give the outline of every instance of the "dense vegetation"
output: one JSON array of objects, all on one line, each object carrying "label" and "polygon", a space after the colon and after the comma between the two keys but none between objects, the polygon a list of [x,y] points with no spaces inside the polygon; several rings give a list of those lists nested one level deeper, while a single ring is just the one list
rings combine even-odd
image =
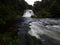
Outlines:
[{"label": "dense vegetation", "polygon": [[47,17],[52,18],[60,18],[60,0],[42,0],[41,2],[37,1],[34,3],[33,9],[35,13],[36,17],[42,18],[40,17],[45,18],[49,18]]},{"label": "dense vegetation", "polygon": [[[25,9],[29,7],[26,6],[30,6],[23,0],[0,0],[0,45],[18,45],[17,42],[18,44],[19,40],[17,34],[17,29],[15,28],[17,28],[15,24],[14,23],[15,20],[19,19],[22,15]],[[14,43],[15,43],[16,44],[14,44]]]},{"label": "dense vegetation", "polygon": [[60,18],[60,0],[42,0],[41,2],[37,1],[35,2],[33,6],[29,5],[23,0],[0,0],[0,44],[3,45],[18,45],[19,41],[17,34],[17,29],[15,28],[17,28],[14,22],[15,22],[15,20],[19,19],[23,14],[24,10],[28,9],[32,9],[34,11],[35,15],[35,17],[40,18],[49,18],[47,17],[52,18]]}]

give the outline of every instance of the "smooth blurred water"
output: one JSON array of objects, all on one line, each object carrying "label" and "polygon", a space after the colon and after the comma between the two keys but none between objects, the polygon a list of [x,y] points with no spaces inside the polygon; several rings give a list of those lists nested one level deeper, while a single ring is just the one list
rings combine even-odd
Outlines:
[{"label": "smooth blurred water", "polygon": [[[47,45],[46,43],[47,41],[48,43],[48,45],[60,45],[59,42],[60,44],[60,20],[50,19],[46,18],[48,19],[39,19],[40,21],[36,21],[31,23],[30,24],[31,31],[30,29],[29,34],[32,36],[34,36],[39,39]],[[37,20],[38,20],[38,19],[37,19]],[[46,41],[46,42],[45,42],[45,41]]]},{"label": "smooth blurred water", "polygon": [[[22,39],[21,42],[22,42],[22,45],[25,43],[26,45],[28,44],[26,42],[28,37],[27,35],[33,36],[32,37],[36,37],[36,40],[38,39],[39,40],[42,41],[42,42],[44,45],[60,45],[60,20],[59,19],[49,19],[49,18],[45,18],[45,19],[36,19],[36,18],[23,18],[22,21],[19,20],[18,23],[17,23],[18,29],[19,31],[18,31],[18,34],[20,37]],[[25,42],[23,43],[23,42]],[[27,36],[27,37],[26,36]],[[23,40],[23,41],[22,41]]]},{"label": "smooth blurred water", "polygon": [[[23,18],[17,21],[18,33],[18,34],[20,38],[21,43],[19,44],[24,45],[36,45],[34,44],[29,44],[34,42],[30,41],[33,40],[34,39],[29,37],[35,37],[36,40],[39,40],[44,44],[42,45],[60,45],[60,19],[56,19],[46,18],[36,19],[38,18],[32,18],[30,17],[34,14],[32,10],[26,10],[24,13]],[[36,41],[36,42],[37,42],[38,41]],[[40,45],[40,44],[39,43],[39,45]],[[30,39],[31,39],[31,40],[30,40]]]}]

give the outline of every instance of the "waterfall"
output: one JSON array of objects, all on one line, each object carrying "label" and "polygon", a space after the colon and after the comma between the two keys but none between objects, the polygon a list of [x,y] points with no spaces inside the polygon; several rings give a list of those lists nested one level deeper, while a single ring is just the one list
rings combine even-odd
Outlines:
[{"label": "waterfall", "polygon": [[30,17],[34,15],[33,11],[29,9],[27,9],[26,11],[25,9],[23,16],[21,17]]},{"label": "waterfall", "polygon": [[[57,44],[58,45],[59,44],[60,45],[60,20],[50,19],[46,18],[42,19],[31,18],[31,16],[35,15],[34,14],[32,10],[29,9],[25,10],[23,16],[22,15],[23,19],[22,18],[23,22],[22,20],[21,23],[19,19],[18,23],[19,21],[18,26],[19,27],[18,30],[19,30],[18,34],[20,37],[21,41],[21,45],[30,45],[26,43],[31,43],[31,41],[29,40],[30,35],[32,37],[34,37],[39,40],[40,40],[44,43],[46,44],[44,45],[53,45]],[[27,36],[28,34],[29,36]],[[33,40],[33,39],[32,38],[32,40]]]},{"label": "waterfall", "polygon": [[32,10],[28,9],[26,11],[25,9],[23,16],[22,15],[23,18],[22,19],[17,21],[18,22],[17,27],[18,25],[18,33],[20,40],[20,45],[30,45],[30,42],[32,44],[30,40],[30,35],[28,33],[29,29],[30,31],[29,24],[32,20],[31,17],[31,16],[35,15],[34,14]]}]

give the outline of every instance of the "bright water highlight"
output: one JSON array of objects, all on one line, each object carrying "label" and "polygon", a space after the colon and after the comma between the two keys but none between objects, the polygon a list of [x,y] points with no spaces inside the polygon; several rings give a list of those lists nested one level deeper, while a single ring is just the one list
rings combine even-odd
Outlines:
[{"label": "bright water highlight", "polygon": [[27,45],[27,41],[26,43],[27,39],[25,39],[29,37],[25,37],[26,35],[27,34],[37,38],[37,39],[41,40],[44,45],[60,45],[60,19],[53,19],[47,18],[41,19],[31,18],[32,14],[33,16],[34,14],[32,10],[26,10],[24,13],[23,17],[25,17],[21,19],[23,20],[19,22],[18,25],[19,28],[17,29],[19,30],[18,35],[20,36],[21,40],[21,45],[23,45],[23,43],[26,45]]}]

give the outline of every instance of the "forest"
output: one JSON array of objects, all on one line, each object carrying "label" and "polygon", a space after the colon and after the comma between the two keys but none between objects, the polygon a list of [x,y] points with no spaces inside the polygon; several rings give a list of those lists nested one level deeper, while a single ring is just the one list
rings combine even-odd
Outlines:
[{"label": "forest", "polygon": [[32,9],[33,10],[35,14],[34,18],[60,18],[60,0],[42,0],[41,2],[37,1],[33,3],[35,4],[33,6],[28,4],[29,3],[25,2],[25,0],[0,0],[0,44],[3,45],[18,45],[19,43],[19,37],[17,35],[17,29],[15,28],[17,28],[14,22],[19,19],[23,17],[22,16],[24,12],[24,10],[28,9]]}]

